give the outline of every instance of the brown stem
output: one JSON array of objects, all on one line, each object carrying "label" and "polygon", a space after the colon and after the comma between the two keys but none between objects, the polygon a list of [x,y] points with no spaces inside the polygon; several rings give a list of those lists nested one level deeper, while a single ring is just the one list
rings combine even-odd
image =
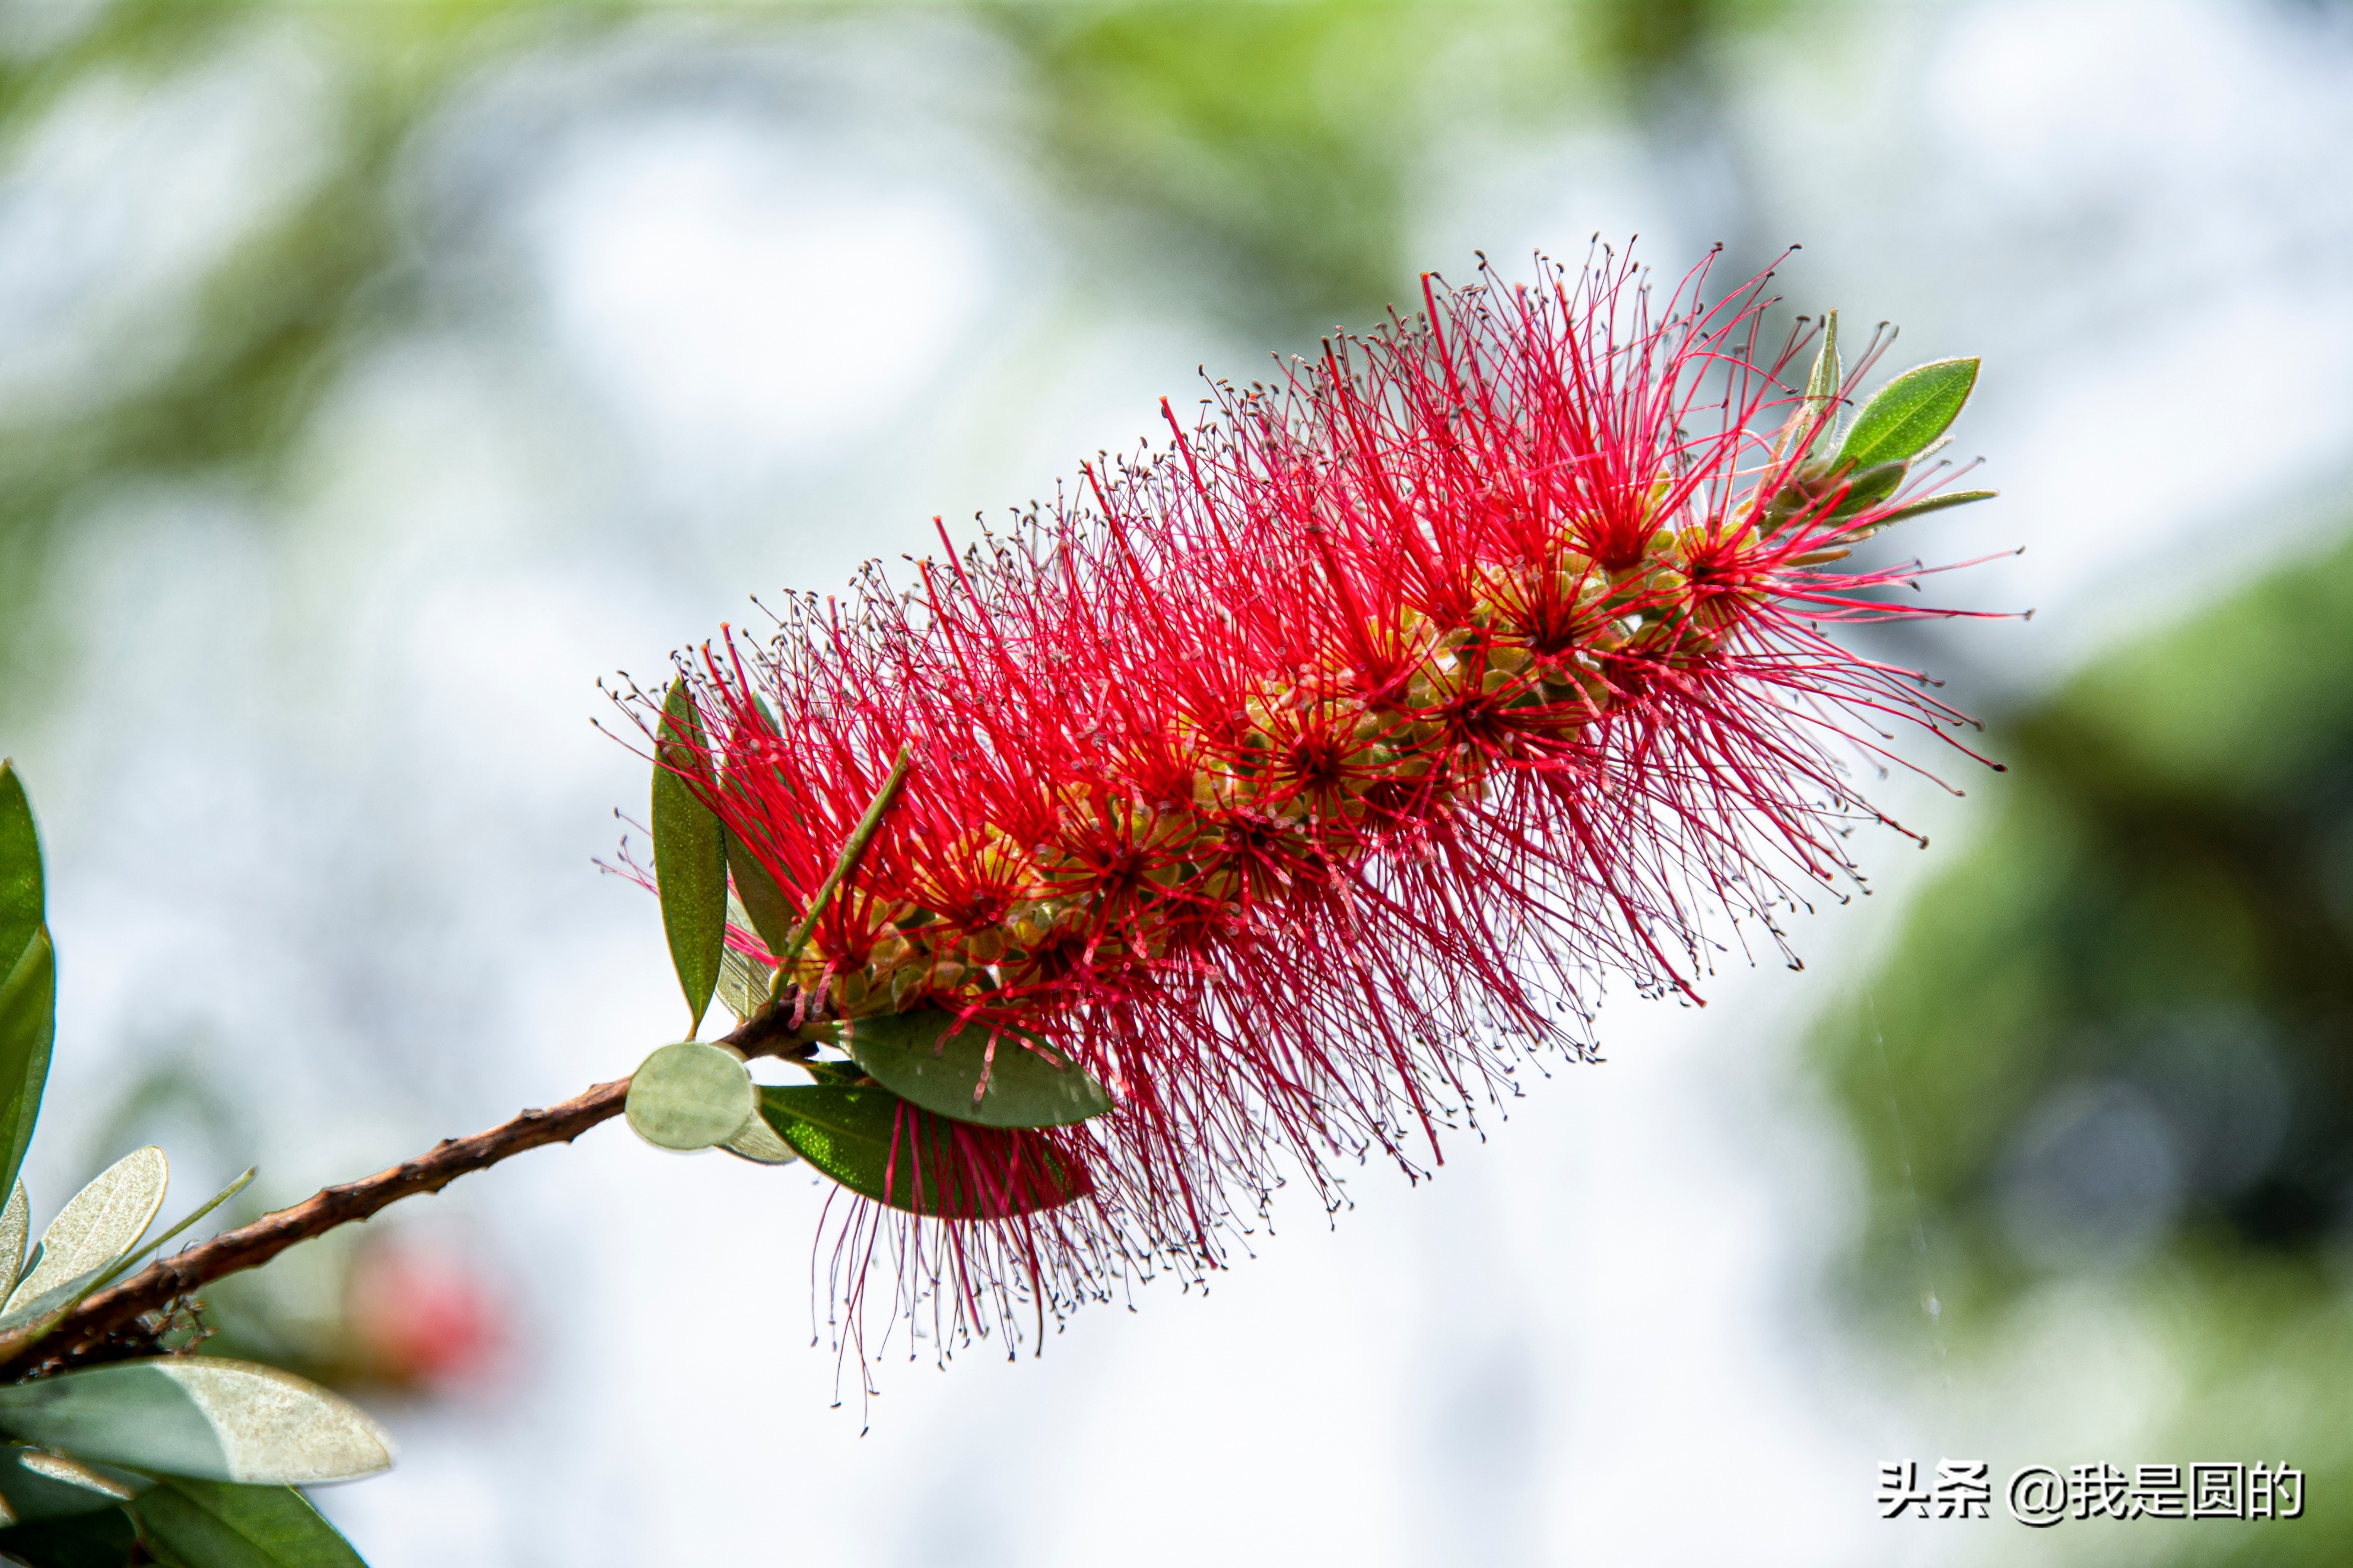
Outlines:
[{"label": "brown stem", "polygon": [[[292,1245],[371,1215],[401,1198],[438,1190],[459,1177],[537,1147],[570,1140],[623,1111],[630,1081],[626,1079],[598,1085],[551,1109],[527,1109],[508,1121],[469,1137],[445,1140],[427,1152],[355,1182],[324,1188],[308,1199],[165,1258],[88,1299],[51,1326],[30,1324],[0,1337],[0,1382],[12,1380],[44,1363],[72,1359],[142,1317],[226,1275],[261,1266]],[[792,1027],[789,1000],[721,1038],[749,1057],[807,1049]]]}]

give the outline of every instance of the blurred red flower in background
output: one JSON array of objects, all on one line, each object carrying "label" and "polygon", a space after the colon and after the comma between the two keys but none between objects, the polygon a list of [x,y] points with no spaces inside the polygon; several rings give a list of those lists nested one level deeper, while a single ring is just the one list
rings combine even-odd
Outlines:
[{"label": "blurred red flower in background", "polygon": [[369,1380],[427,1392],[448,1392],[481,1384],[495,1378],[509,1345],[506,1314],[477,1265],[458,1249],[406,1236],[367,1238],[353,1258],[345,1284],[347,1352],[358,1372]]}]

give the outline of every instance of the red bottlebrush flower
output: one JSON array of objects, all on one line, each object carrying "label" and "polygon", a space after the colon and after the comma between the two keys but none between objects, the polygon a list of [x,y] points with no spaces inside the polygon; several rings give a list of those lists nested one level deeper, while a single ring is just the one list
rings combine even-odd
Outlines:
[{"label": "red bottlebrush flower", "polygon": [[451,1387],[480,1381],[493,1370],[507,1343],[503,1316],[484,1279],[468,1260],[452,1252],[403,1240],[375,1240],[363,1247],[346,1284],[346,1314],[361,1364],[369,1375],[400,1386]]},{"label": "red bottlebrush flower", "polygon": [[[891,1134],[893,1211],[853,1197],[833,1283],[856,1313],[878,1240],[895,1239],[902,1306],[930,1297],[940,1341],[1100,1294],[1132,1269],[1218,1267],[1234,1220],[1293,1172],[1327,1199],[1333,1162],[1380,1152],[1413,1173],[1528,1047],[1584,1051],[1602,977],[1617,972],[1648,993],[1688,989],[1704,965],[1711,910],[1774,926],[1800,887],[1852,875],[1840,830],[1873,819],[1841,761],[1889,718],[1953,720],[1912,675],[1842,649],[1821,626],[1895,613],[1873,593],[1905,574],[1824,568],[1919,500],[1906,470],[1814,457],[1838,400],[1783,384],[1797,342],[1760,357],[1763,278],[1710,307],[1702,267],[1662,301],[1632,266],[1609,258],[1577,276],[1545,264],[1534,286],[1425,287],[1426,314],[1332,343],[1272,385],[1216,386],[1203,422],[1131,460],[1085,468],[1079,492],[895,586],[871,564],[850,602],[797,602],[765,648],[728,639],[688,671],[719,770],[696,785],[752,865],[803,910],[903,746],[911,781],[786,977],[837,1019],[946,1008],[1006,1052],[1060,1052],[1109,1088],[1109,1113],[1047,1131],[901,1126]],[[955,1189],[1013,1194],[957,1205],[899,1196],[931,1136]]]}]

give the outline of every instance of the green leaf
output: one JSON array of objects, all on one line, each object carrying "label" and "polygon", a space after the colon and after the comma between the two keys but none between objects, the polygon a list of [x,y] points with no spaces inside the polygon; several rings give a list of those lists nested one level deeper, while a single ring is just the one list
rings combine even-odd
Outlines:
[{"label": "green leaf", "polygon": [[758,1094],[742,1057],[726,1047],[691,1040],[661,1047],[649,1055],[633,1076],[625,1106],[628,1124],[644,1141],[669,1151],[691,1152],[722,1145],[740,1133],[755,1113]]},{"label": "green leaf", "polygon": [[721,1001],[738,1019],[747,1022],[767,1005],[775,971],[730,945],[723,950],[717,988]]},{"label": "green leaf", "polygon": [[772,955],[782,952],[795,924],[795,911],[777,883],[743,839],[731,833],[726,841],[726,859],[737,896],[752,927]]},{"label": "green leaf", "polygon": [[961,1121],[991,1127],[1030,1128],[1068,1125],[1110,1110],[1113,1102],[1101,1083],[1034,1037],[1008,1029],[993,1032],[985,1023],[959,1026],[955,1016],[939,1008],[922,1008],[907,1013],[860,1018],[845,1026],[842,1046],[878,1082],[920,1107]]},{"label": "green leaf", "polygon": [[[86,1298],[125,1274],[139,1259],[163,1247],[247,1185],[256,1175],[255,1168],[249,1167],[224,1189],[160,1235],[142,1245],[53,1284],[47,1275],[34,1292],[21,1288],[33,1280],[50,1253],[47,1238],[32,1251],[32,1266],[21,1271],[18,1289],[11,1294],[5,1311],[0,1311],[0,1332],[11,1332],[26,1325],[61,1318]],[[55,1325],[52,1321],[31,1337],[34,1343]],[[102,1254],[102,1248],[84,1248],[83,1258]]]},{"label": "green leaf", "polygon": [[1838,311],[1834,309],[1826,312],[1822,342],[1810,374],[1803,403],[1797,417],[1801,430],[1820,417],[1826,421],[1815,431],[1814,442],[1824,440],[1835,427],[1835,406],[1842,377],[1842,365],[1838,348]]},{"label": "green leaf", "polygon": [[1838,462],[1863,469],[1892,461],[1909,461],[1939,437],[1956,418],[1971,394],[1980,363],[1977,358],[1936,361],[1904,373],[1880,388],[1861,409],[1839,450]]},{"label": "green leaf", "polygon": [[15,1183],[5,1211],[0,1211],[0,1302],[12,1292],[15,1283],[24,1277],[26,1244],[29,1238],[29,1198],[20,1179]]},{"label": "green leaf", "polygon": [[1901,487],[1908,471],[1908,463],[1901,458],[1868,468],[1842,477],[1847,491],[1831,513],[1833,518],[1852,516],[1884,500]]},{"label": "green leaf", "polygon": [[392,1440],[374,1420],[350,1403],[290,1373],[265,1366],[208,1356],[174,1356],[117,1363],[0,1388],[0,1431],[85,1460],[174,1476],[254,1484],[313,1484],[374,1474],[393,1463]]},{"label": "green leaf", "polygon": [[119,1506],[108,1506],[101,1511],[71,1518],[28,1523],[0,1531],[0,1553],[37,1568],[126,1568],[138,1543],[137,1531],[129,1514]]},{"label": "green leaf", "polygon": [[153,1484],[153,1479],[129,1472],[90,1466],[79,1460],[13,1443],[0,1448],[0,1493],[16,1521],[30,1522],[89,1513],[116,1507]]},{"label": "green leaf", "polygon": [[807,908],[775,956],[780,970],[791,971],[834,892],[851,874],[909,778],[913,764],[913,745],[902,743],[888,774],[847,838],[832,868],[811,896]]},{"label": "green leaf", "polygon": [[1909,503],[1888,513],[1878,521],[1881,527],[1938,510],[1996,497],[2000,492],[1990,489],[1974,489],[1945,493]]},{"label": "green leaf", "polygon": [[13,1184],[33,1136],[47,1073],[54,1037],[56,984],[54,952],[46,928],[36,931],[0,985],[0,1184]]},{"label": "green leaf", "polygon": [[211,1198],[164,1231],[133,1251],[125,1253],[104,1271],[108,1280],[122,1277],[139,1259],[158,1250],[197,1223],[252,1182],[258,1173],[258,1168],[249,1166]]},{"label": "green leaf", "polygon": [[[100,1287],[107,1271],[103,1267],[91,1268],[56,1284],[45,1286],[36,1294],[25,1294],[14,1299],[5,1312],[0,1312],[0,1333],[8,1333],[47,1319],[58,1319]],[[41,1338],[54,1323],[49,1323],[34,1339]]]},{"label": "green leaf", "polygon": [[10,1312],[63,1284],[95,1271],[106,1270],[133,1249],[151,1226],[164,1200],[168,1184],[168,1163],[161,1149],[149,1145],[120,1160],[79,1192],[51,1223],[42,1237],[43,1258],[8,1297],[5,1310]]},{"label": "green leaf", "polygon": [[718,1147],[751,1163],[766,1165],[788,1164],[798,1161],[798,1152],[777,1134],[764,1117],[755,1114],[747,1121],[740,1131]]},{"label": "green leaf", "polygon": [[12,761],[0,759],[0,965],[12,966],[44,921],[44,881],[38,837],[26,793]]},{"label": "green leaf", "polygon": [[718,818],[697,794],[690,777],[711,788],[711,766],[699,717],[684,679],[673,681],[663,706],[651,791],[651,821],[655,869],[666,933],[674,966],[691,1015],[691,1035],[698,1031],[717,982],[726,921],[727,865],[726,835]]},{"label": "green leaf", "polygon": [[164,1479],[129,1506],[149,1547],[161,1561],[185,1568],[365,1568],[362,1558],[301,1493],[290,1486],[246,1486],[174,1478]]},{"label": "green leaf", "polygon": [[813,1166],[846,1187],[896,1209],[946,1219],[1004,1217],[1050,1208],[1082,1196],[1091,1189],[1083,1169],[1039,1132],[977,1127],[934,1115],[877,1086],[818,1085],[761,1088],[761,1111],[769,1124]]}]

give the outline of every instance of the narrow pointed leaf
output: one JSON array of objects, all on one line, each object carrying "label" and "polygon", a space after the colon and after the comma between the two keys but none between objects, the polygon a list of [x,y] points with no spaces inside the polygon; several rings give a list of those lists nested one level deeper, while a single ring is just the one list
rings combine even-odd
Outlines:
[{"label": "narrow pointed leaf", "polygon": [[0,1447],[0,1497],[18,1522],[30,1522],[89,1513],[117,1506],[154,1482],[130,1472],[91,1466],[80,1460],[13,1444]]},{"label": "narrow pointed leaf", "polygon": [[834,864],[811,896],[808,906],[780,949],[775,951],[779,970],[791,971],[834,892],[851,874],[909,778],[913,762],[913,748],[903,742],[888,774],[847,838]]},{"label": "narrow pointed leaf", "polygon": [[1859,411],[1838,452],[1839,462],[1859,468],[1915,458],[1945,433],[1966,404],[1978,375],[1979,360],[1969,358],[1932,362],[1902,374],[1879,389]]},{"label": "narrow pointed leaf", "polygon": [[761,1089],[761,1110],[767,1122],[813,1166],[849,1189],[898,1209],[944,1219],[1007,1217],[1069,1203],[1092,1190],[1083,1168],[1071,1152],[1058,1148],[1042,1132],[977,1127],[934,1115],[876,1085],[820,1084]]},{"label": "narrow pointed leaf", "polygon": [[37,930],[0,984],[0,1184],[13,1185],[32,1139],[48,1069],[54,1037],[56,984],[54,952],[47,929]]},{"label": "narrow pointed leaf", "polygon": [[1108,1111],[1113,1103],[1103,1085],[1040,1041],[1008,1029],[994,1032],[985,1024],[959,1025],[955,1016],[939,1008],[923,1008],[907,1013],[857,1019],[846,1027],[842,1045],[875,1080],[920,1107],[956,1120],[992,1127],[1029,1128],[1069,1125]]},{"label": "narrow pointed leaf", "polygon": [[1975,489],[1946,493],[1909,503],[1892,511],[1881,520],[1880,525],[1883,526],[1936,511],[1996,497],[1999,492],[1992,489]]},{"label": "narrow pointed leaf", "polygon": [[251,1183],[258,1173],[258,1167],[248,1168],[208,1200],[158,1236],[133,1250],[125,1254],[103,1271],[103,1279],[108,1281],[121,1278],[142,1258],[160,1250]]},{"label": "narrow pointed leaf", "polygon": [[749,924],[772,954],[782,952],[795,924],[795,910],[777,883],[743,839],[731,833],[726,841],[726,859],[736,894]]},{"label": "narrow pointed leaf", "polygon": [[127,1510],[110,1503],[99,1510],[76,1517],[28,1521],[16,1528],[0,1529],[0,1553],[36,1568],[124,1568],[138,1543],[137,1529]]},{"label": "narrow pointed leaf", "polygon": [[372,1418],[343,1399],[280,1369],[214,1357],[181,1356],[121,1362],[0,1389],[0,1432],[90,1461],[168,1475],[253,1484],[315,1484],[370,1475],[389,1467],[394,1455],[390,1438]]},{"label": "narrow pointed leaf", "polygon": [[1819,418],[1826,421],[1815,431],[1814,443],[1823,442],[1834,429],[1836,404],[1842,379],[1842,365],[1838,347],[1838,311],[1833,309],[1825,314],[1822,342],[1810,374],[1803,403],[1798,416],[1800,430],[1807,427]]},{"label": "narrow pointed leaf", "polygon": [[161,1561],[188,1568],[365,1568],[362,1558],[301,1493],[290,1486],[245,1486],[169,1477],[129,1505],[149,1546]]},{"label": "narrow pointed leaf", "polygon": [[17,1464],[22,1469],[63,1485],[119,1502],[135,1497],[144,1487],[132,1483],[129,1473],[91,1466],[69,1456],[26,1447],[16,1454]]},{"label": "narrow pointed leaf", "polygon": [[44,921],[44,881],[38,838],[26,792],[12,761],[0,760],[0,966],[12,966]]},{"label": "narrow pointed leaf", "polygon": [[723,1144],[737,1135],[755,1113],[757,1090],[741,1057],[724,1047],[690,1040],[663,1047],[649,1055],[632,1078],[626,1103],[628,1123],[641,1138],[658,1147],[677,1152],[693,1152]]},{"label": "narrow pointed leaf", "polygon": [[689,1034],[698,1031],[717,982],[726,920],[727,856],[723,827],[688,779],[709,787],[711,763],[689,689],[682,679],[673,682],[665,702],[658,741],[650,804],[655,868],[667,940],[692,1020]]},{"label": "narrow pointed leaf", "polygon": [[0,1185],[12,1193],[5,1217],[0,1217],[0,1261],[7,1265],[10,1283],[20,1267],[30,1219],[25,1193],[16,1178],[37,1120],[53,1042],[55,998],[54,951],[43,924],[45,890],[37,833],[26,793],[12,762],[0,759]]},{"label": "narrow pointed leaf", "polygon": [[135,1247],[161,1208],[168,1184],[168,1163],[161,1149],[149,1145],[122,1158],[87,1185],[66,1205],[43,1234],[43,1259],[11,1294],[5,1306],[12,1311],[53,1289],[85,1274],[107,1269]]}]

